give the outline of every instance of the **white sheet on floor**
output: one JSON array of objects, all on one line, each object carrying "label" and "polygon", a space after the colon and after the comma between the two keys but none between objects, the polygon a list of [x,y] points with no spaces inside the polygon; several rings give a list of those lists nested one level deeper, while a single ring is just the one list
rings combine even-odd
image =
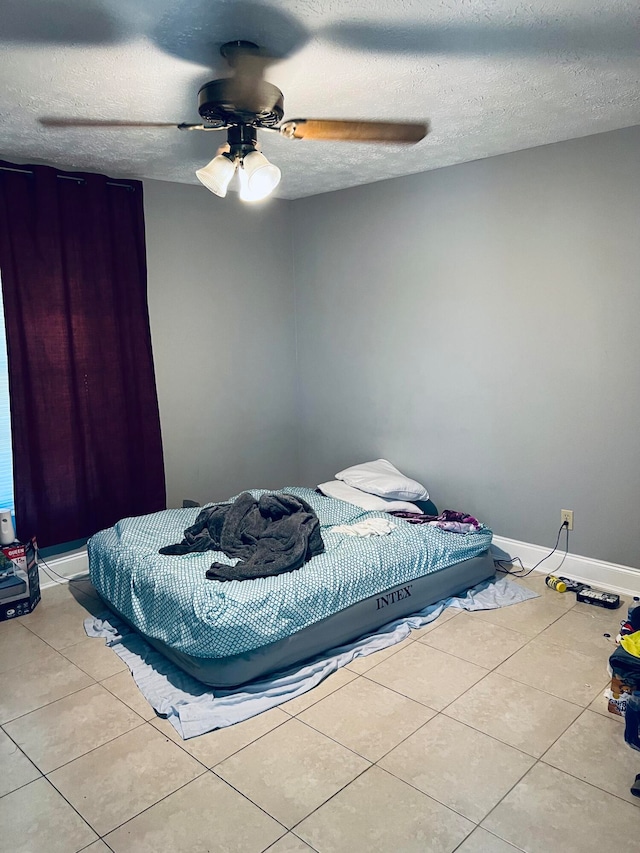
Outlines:
[{"label": "white sheet on floor", "polygon": [[418,629],[435,620],[446,607],[470,610],[494,609],[538,597],[536,593],[505,578],[492,582],[485,582],[467,592],[465,596],[445,599],[417,613],[384,626],[375,633],[331,650],[308,662],[235,689],[214,689],[189,676],[154,648],[141,636],[111,612],[105,612],[101,618],[89,617],[83,623],[89,637],[103,637],[129,668],[137,685],[157,714],[167,718],[182,738],[186,739],[245,720],[294,698],[317,686],[324,678],[358,657],[365,656],[403,641],[413,629]]}]

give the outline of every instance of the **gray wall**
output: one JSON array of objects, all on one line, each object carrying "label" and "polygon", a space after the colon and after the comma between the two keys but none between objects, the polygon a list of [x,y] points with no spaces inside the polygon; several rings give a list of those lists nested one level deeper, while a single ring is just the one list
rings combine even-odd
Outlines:
[{"label": "gray wall", "polygon": [[640,128],[631,128],[293,202],[297,320],[301,482],[312,484],[329,478],[342,466],[382,455],[427,485],[437,505],[475,513],[502,535],[551,547],[559,527],[561,507],[576,511],[571,552],[640,567],[638,504],[640,491]]},{"label": "gray wall", "polygon": [[184,497],[203,501],[224,499],[248,487],[276,488],[297,482],[297,429],[295,411],[295,334],[293,308],[290,204],[275,200],[258,207],[243,205],[234,194],[221,201],[203,188],[155,181],[144,181],[148,268],[148,297],[163,440],[169,506],[179,506]]}]

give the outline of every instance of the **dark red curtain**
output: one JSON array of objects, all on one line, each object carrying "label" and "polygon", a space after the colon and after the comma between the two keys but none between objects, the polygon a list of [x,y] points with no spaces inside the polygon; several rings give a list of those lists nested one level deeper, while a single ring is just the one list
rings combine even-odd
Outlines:
[{"label": "dark red curtain", "polygon": [[94,174],[66,173],[45,166],[22,166],[0,161],[0,269],[5,308],[9,370],[17,532],[21,541],[35,534],[43,547],[85,538],[123,517],[148,513],[166,507],[161,437],[146,293],[146,263],[142,183],[135,181],[121,181]]}]

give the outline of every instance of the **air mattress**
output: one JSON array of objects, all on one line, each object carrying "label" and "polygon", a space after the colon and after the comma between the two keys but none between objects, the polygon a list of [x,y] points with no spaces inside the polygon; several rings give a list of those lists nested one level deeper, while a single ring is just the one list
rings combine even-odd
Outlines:
[{"label": "air mattress", "polygon": [[[390,534],[363,538],[331,531],[335,526],[356,524],[369,518],[390,518],[383,513],[371,512],[298,486],[282,490],[299,496],[311,504],[320,519],[325,552],[306,563],[300,570],[272,577],[222,583],[205,579],[205,571],[213,561],[234,562],[220,552],[165,557],[157,552],[161,546],[179,541],[185,528],[193,523],[200,508],[170,510],[123,521],[91,538],[88,545],[91,580],[107,603],[155,646],[192,675],[213,686],[234,686],[315,655],[467,588],[494,575],[493,562],[488,553],[492,533],[486,527],[474,534],[461,535],[393,518],[394,528]],[[253,490],[256,497],[264,492]]]}]

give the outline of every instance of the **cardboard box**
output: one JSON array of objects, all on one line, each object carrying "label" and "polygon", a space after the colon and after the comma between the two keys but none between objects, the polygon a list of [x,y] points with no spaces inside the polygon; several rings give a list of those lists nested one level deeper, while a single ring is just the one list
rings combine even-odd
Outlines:
[{"label": "cardboard box", "polygon": [[0,621],[8,620],[31,612],[36,606],[40,600],[40,589],[37,556],[37,543],[35,538],[26,543],[17,543],[0,547]]}]

